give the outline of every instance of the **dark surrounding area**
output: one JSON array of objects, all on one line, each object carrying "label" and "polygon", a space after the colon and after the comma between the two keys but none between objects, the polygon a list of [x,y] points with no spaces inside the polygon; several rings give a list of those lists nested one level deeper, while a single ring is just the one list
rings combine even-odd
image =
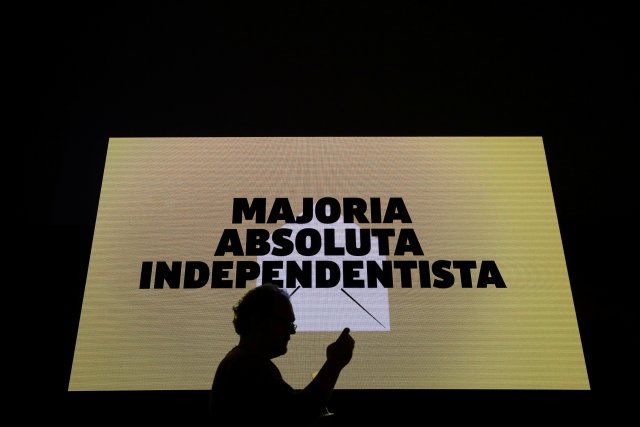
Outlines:
[{"label": "dark surrounding area", "polygon": [[250,6],[144,7],[99,3],[89,7],[50,5],[32,12],[18,34],[25,43],[19,63],[25,66],[17,86],[29,102],[27,143],[23,145],[22,200],[10,207],[28,231],[20,234],[23,259],[38,260],[35,281],[25,284],[26,300],[37,298],[37,304],[22,312],[20,346],[26,350],[20,364],[25,388],[17,392],[25,418],[83,424],[91,419],[121,421],[136,419],[161,423],[202,423],[207,394],[200,391],[67,393],[108,138],[120,136],[422,136],[543,135],[563,243],[592,390],[588,392],[564,391],[336,391],[332,408],[346,425],[382,420],[427,423],[435,417],[454,423],[548,421],[588,422],[598,414],[612,421],[630,415],[637,384],[637,360],[633,348],[637,340],[635,222],[637,218],[636,137],[630,123],[636,118],[637,70],[632,46],[633,24],[630,11],[598,6],[561,7],[481,5],[473,8],[432,6],[380,9],[371,5],[331,8],[315,3],[280,9]]}]

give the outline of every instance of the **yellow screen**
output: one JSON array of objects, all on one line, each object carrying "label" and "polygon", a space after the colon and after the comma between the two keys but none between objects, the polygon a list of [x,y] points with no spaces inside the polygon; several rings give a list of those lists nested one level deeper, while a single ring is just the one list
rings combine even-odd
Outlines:
[{"label": "yellow screen", "polygon": [[324,362],[326,346],[336,338],[343,327],[350,327],[356,343],[353,359],[341,374],[336,388],[349,389],[589,389],[589,385],[541,137],[267,137],[263,138],[111,138],[109,144],[69,388],[74,391],[105,390],[209,390],[217,364],[239,340],[232,326],[232,307],[247,290],[268,281],[279,283],[290,295],[298,327],[286,355],[273,360],[293,388],[303,388]]}]

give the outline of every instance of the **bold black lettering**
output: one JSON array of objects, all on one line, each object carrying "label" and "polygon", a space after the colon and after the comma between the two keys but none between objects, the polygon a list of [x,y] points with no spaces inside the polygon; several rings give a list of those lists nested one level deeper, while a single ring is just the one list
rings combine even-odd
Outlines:
[{"label": "bold black lettering", "polygon": [[292,241],[287,237],[290,237],[292,233],[292,230],[288,228],[281,228],[274,230],[271,236],[274,246],[272,250],[271,254],[275,256],[287,256],[293,253],[294,249],[294,245]]},{"label": "bold black lettering", "polygon": [[344,223],[354,223],[356,220],[360,223],[369,223],[369,222],[366,216],[367,206],[366,201],[362,199],[358,198],[343,198]]},{"label": "bold black lettering", "polygon": [[370,288],[376,288],[379,282],[383,287],[388,288],[393,288],[393,278],[392,261],[381,261],[382,265],[381,268],[376,261],[367,261],[367,286]]},{"label": "bold black lettering", "polygon": [[415,255],[424,255],[417,237],[414,230],[409,228],[404,228],[400,230],[395,250],[394,255],[405,255],[405,252],[410,252]]},{"label": "bold black lettering", "polygon": [[141,270],[139,286],[139,289],[150,289],[150,284],[152,271],[153,261],[143,261],[142,263]]},{"label": "bold black lettering", "polygon": [[300,267],[296,261],[287,261],[286,280],[286,288],[296,288],[298,282],[302,288],[311,288],[312,284],[312,265],[311,261],[302,261],[302,267]]},{"label": "bold black lettering", "polygon": [[343,261],[343,288],[364,288],[365,282],[361,279],[356,278],[360,276],[357,270],[363,269],[363,261]]},{"label": "bold black lettering", "polygon": [[496,288],[506,288],[507,286],[503,279],[495,261],[491,260],[486,260],[481,262],[477,286],[477,288],[486,288],[488,284],[494,284]]},{"label": "bold black lettering", "polygon": [[460,270],[461,284],[461,288],[472,288],[473,286],[471,274],[471,270],[476,268],[476,261],[453,261],[453,268],[456,268]]},{"label": "bold black lettering", "polygon": [[370,231],[365,229],[359,229],[360,233],[360,247],[357,246],[356,232],[357,230],[352,228],[348,228],[345,232],[346,249],[349,254],[355,256],[364,256],[368,254],[371,250],[371,244]]},{"label": "bold black lettering", "polygon": [[210,276],[210,272],[207,263],[200,261],[186,261],[185,264],[184,278],[183,289],[196,289],[201,288],[206,285],[209,280]]},{"label": "bold black lettering", "polygon": [[227,270],[231,270],[233,267],[233,261],[213,261],[211,271],[212,276],[211,283],[211,288],[233,288],[233,280],[226,280],[229,276],[230,272]]},{"label": "bold black lettering", "polygon": [[372,223],[381,223],[381,205],[380,198],[371,198],[370,200],[371,222]]},{"label": "bold black lettering", "polygon": [[259,198],[253,199],[250,206],[246,198],[233,198],[232,224],[239,224],[243,222],[243,217],[248,220],[255,218],[255,223],[264,223],[266,214],[266,198]]},{"label": "bold black lettering", "polygon": [[242,256],[244,255],[241,242],[238,233],[236,229],[224,229],[214,255],[215,256],[224,256],[228,252],[232,252],[233,255],[238,256]]},{"label": "bold black lettering", "polygon": [[[329,197],[325,197],[318,200],[315,209],[316,217],[318,221],[324,224],[329,224],[334,223],[340,218],[341,212],[341,207],[339,201],[334,198]],[[329,212],[327,212],[327,208],[329,208]]]},{"label": "bold black lettering", "polygon": [[399,269],[401,273],[401,288],[411,288],[412,286],[411,270],[417,268],[417,261],[394,261],[394,268]]},{"label": "bold black lettering", "polygon": [[402,198],[397,197],[395,198],[390,198],[385,214],[383,222],[386,223],[391,223],[397,219],[404,223],[412,223],[411,219]]},{"label": "bold black lettering", "polygon": [[[299,231],[296,236],[295,243],[296,248],[299,254],[305,256],[312,256],[318,254],[322,246],[322,239],[320,234],[317,229],[310,228],[306,228]],[[309,238],[309,244],[307,247],[307,238]]]},{"label": "bold black lettering", "polygon": [[423,288],[431,288],[431,281],[430,274],[429,261],[419,261],[418,264],[419,269],[419,273],[420,287]]},{"label": "bold black lettering", "polygon": [[389,237],[396,235],[395,234],[395,230],[391,229],[371,229],[370,232],[372,237],[378,237],[378,245],[379,255],[389,255]]},{"label": "bold black lettering", "polygon": [[283,284],[283,280],[276,278],[279,277],[279,272],[283,267],[283,261],[263,261],[262,266],[262,277],[263,283],[271,283],[281,288]]},{"label": "bold black lettering", "polygon": [[328,288],[335,287],[340,281],[340,269],[339,265],[332,261],[316,261],[316,288]]},{"label": "bold black lettering", "polygon": [[324,229],[324,236],[325,237],[324,244],[324,255],[344,255],[346,250],[342,247],[337,247],[336,244],[335,229]]},{"label": "bold black lettering", "polygon": [[295,218],[293,213],[288,198],[276,198],[271,209],[267,222],[270,223],[275,223],[281,220],[287,223],[291,223],[295,222]]},{"label": "bold black lettering", "polygon": [[258,278],[260,274],[260,266],[257,262],[253,261],[237,261],[236,266],[236,273],[235,288],[245,288],[248,280],[254,280]]},{"label": "bold black lettering", "polygon": [[165,281],[170,289],[180,289],[180,282],[182,261],[173,261],[170,268],[167,263],[163,261],[156,262],[156,267],[154,285],[154,289],[163,289]]},{"label": "bold black lettering", "polygon": [[301,215],[296,218],[296,223],[300,224],[304,224],[308,223],[312,220],[314,215],[313,200],[312,198],[303,198],[303,211]]},{"label": "bold black lettering", "polygon": [[451,265],[450,261],[443,260],[439,260],[432,263],[432,273],[438,278],[433,281],[433,286],[437,288],[448,288],[452,286],[455,282],[455,278],[453,274],[448,270]]},{"label": "bold black lettering", "polygon": [[268,230],[264,229],[246,229],[246,256],[263,256],[269,254],[270,250],[270,245],[268,241],[270,234]]}]

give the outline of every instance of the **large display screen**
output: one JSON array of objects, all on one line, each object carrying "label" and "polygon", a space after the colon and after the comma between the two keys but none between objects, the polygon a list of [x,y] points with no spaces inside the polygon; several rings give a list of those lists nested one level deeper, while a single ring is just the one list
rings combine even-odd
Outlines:
[{"label": "large display screen", "polygon": [[347,326],[357,343],[352,361],[342,372],[336,388],[349,389],[589,389],[589,385],[543,145],[542,137],[266,137],[262,138],[112,138],[109,142],[69,388],[73,391],[114,390],[209,390],[217,364],[239,340],[232,325],[232,308],[247,290],[270,281],[288,292],[296,316],[297,332],[291,338],[287,355],[273,359],[293,388],[303,388],[325,361],[325,348]]}]

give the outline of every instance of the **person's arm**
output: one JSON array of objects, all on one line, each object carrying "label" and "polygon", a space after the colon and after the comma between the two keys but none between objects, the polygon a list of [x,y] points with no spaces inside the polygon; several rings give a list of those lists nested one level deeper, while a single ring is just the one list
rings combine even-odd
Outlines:
[{"label": "person's arm", "polygon": [[323,409],[327,403],[331,393],[335,386],[339,376],[342,370],[351,360],[355,343],[354,339],[349,335],[350,329],[346,327],[336,341],[328,346],[326,352],[327,359],[318,373],[308,385],[300,392],[300,396],[306,400],[315,408],[319,410]]}]

